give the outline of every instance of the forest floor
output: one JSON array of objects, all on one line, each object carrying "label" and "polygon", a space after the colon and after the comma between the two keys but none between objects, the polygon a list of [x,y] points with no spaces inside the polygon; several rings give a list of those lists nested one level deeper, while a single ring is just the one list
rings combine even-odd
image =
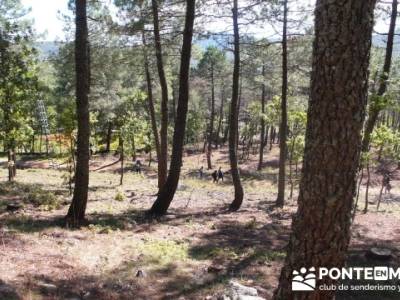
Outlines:
[{"label": "forest floor", "polygon": [[[123,186],[119,185],[119,165],[117,156],[94,156],[91,162],[90,192],[87,213],[89,225],[78,230],[64,228],[62,224],[70,199],[68,188],[63,181],[64,169],[50,169],[46,159],[25,158],[18,171],[16,184],[6,184],[5,158],[0,169],[0,299],[207,299],[222,294],[231,279],[258,289],[260,296],[271,299],[283,262],[293,214],[296,210],[296,200],[288,200],[284,209],[275,209],[277,169],[277,148],[265,154],[265,168],[260,172],[256,171],[257,157],[252,157],[241,165],[241,173],[246,194],[242,209],[232,214],[226,209],[233,197],[233,188],[227,175],[223,183],[213,184],[208,173],[202,180],[196,171],[202,164],[206,168],[205,155],[193,153],[185,155],[181,181],[169,213],[158,220],[148,220],[144,214],[154,201],[157,190],[156,164],[145,166],[142,175],[126,170]],[[379,192],[379,179],[372,180],[373,185],[370,192],[370,211],[365,214],[358,210],[353,227],[348,263],[355,266],[376,265],[400,266],[400,173],[393,183],[391,195],[385,195],[380,210],[376,211],[376,199]],[[340,293],[336,299],[400,299],[399,293],[360,293]],[[392,259],[388,262],[376,262],[364,255],[374,245],[392,250]],[[228,169],[228,150],[224,148],[213,153],[214,168]],[[25,207],[15,212],[5,210],[10,202],[23,202]],[[360,202],[362,210],[364,193],[362,188]],[[57,196],[51,198],[47,191]]]}]

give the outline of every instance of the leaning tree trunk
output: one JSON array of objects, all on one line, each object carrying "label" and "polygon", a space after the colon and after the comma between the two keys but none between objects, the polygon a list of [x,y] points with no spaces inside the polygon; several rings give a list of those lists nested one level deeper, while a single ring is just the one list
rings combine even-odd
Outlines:
[{"label": "leaning tree trunk", "polygon": [[106,140],[106,147],[105,152],[109,153],[110,151],[111,142],[112,136],[112,122],[110,121],[108,121],[107,129]]},{"label": "leaning tree trunk", "polygon": [[72,202],[67,215],[67,224],[71,226],[79,226],[84,220],[88,195],[89,173],[89,139],[90,135],[89,114],[89,103],[88,99],[89,87],[89,71],[88,46],[88,32],[86,10],[86,0],[75,0],[76,14],[75,60],[76,80],[76,97],[78,125],[77,146],[77,154],[75,180],[75,185]]},{"label": "leaning tree trunk", "polygon": [[317,287],[323,284],[331,285],[335,282],[325,277],[319,281],[315,291],[304,293],[291,291],[291,281],[294,270],[313,267],[340,268],[344,265],[350,236],[351,213],[355,188],[355,181],[360,154],[361,134],[367,100],[368,82],[368,68],[373,22],[373,13],[376,0],[317,0],[315,12],[315,39],[313,47],[313,55],[310,98],[308,110],[308,119],[303,166],[298,202],[298,210],[293,219],[292,230],[284,266],[281,274],[278,288],[275,292],[274,299],[286,300],[295,299],[334,299],[334,291],[320,291]]},{"label": "leaning tree trunk", "polygon": [[[157,158],[158,162],[161,160],[161,156],[160,141],[157,128],[157,123],[155,113],[154,102],[153,98],[152,83],[151,77],[149,69],[149,63],[148,59],[145,33],[143,27],[142,34],[143,51],[144,59],[144,64],[145,74],[147,86],[147,92],[148,108],[151,121],[151,125],[154,138]],[[163,175],[164,169],[163,163],[158,163],[158,188],[160,189],[164,183]]]},{"label": "leaning tree trunk", "polygon": [[179,180],[182,163],[183,146],[185,135],[187,111],[188,111],[189,91],[189,81],[190,65],[193,30],[193,26],[195,15],[195,0],[187,0],[185,23],[183,35],[183,41],[181,55],[179,89],[179,93],[176,118],[173,139],[173,143],[169,174],[168,175],[166,182],[160,190],[157,198],[149,212],[150,215],[162,215],[166,213],[173,198],[176,191]]},{"label": "leaning tree trunk", "polygon": [[[238,77],[240,78],[238,92],[238,101],[236,107],[237,105],[237,113],[238,117],[236,118],[239,118],[240,114],[241,103],[242,95],[242,78],[240,72],[240,68],[239,71]],[[239,146],[239,142],[240,138],[239,133],[239,122],[237,126],[238,127],[237,131],[238,131],[236,138],[237,139],[236,141],[237,147]]]},{"label": "leaning tree trunk", "polygon": [[366,166],[367,175],[367,179],[365,193],[365,203],[363,213],[366,214],[368,212],[369,196],[370,178],[371,180],[370,171],[370,161],[367,161]]},{"label": "leaning tree trunk", "polygon": [[224,86],[222,86],[221,89],[221,101],[219,113],[219,118],[217,130],[216,134],[215,147],[217,148],[220,146],[221,142],[220,134],[222,126],[223,116],[224,109],[225,95]]},{"label": "leaning tree trunk", "polygon": [[280,150],[279,161],[278,193],[276,204],[279,208],[284,206],[285,190],[285,182],[286,172],[285,168],[286,164],[286,157],[287,147],[286,143],[287,133],[287,95],[288,81],[287,58],[287,15],[288,13],[287,0],[284,0],[283,4],[284,6],[283,32],[282,43],[282,84],[281,107],[281,120],[279,132],[279,146]]},{"label": "leaning tree trunk", "polygon": [[263,65],[262,68],[262,75],[263,81],[262,85],[261,104],[261,111],[262,115],[260,119],[261,126],[260,139],[259,159],[258,168],[256,169],[261,170],[261,168],[262,170],[264,149],[266,144],[265,141],[267,137],[265,135],[265,121],[264,117],[265,109],[265,88],[266,90],[264,79],[265,81],[265,65]]},{"label": "leaning tree trunk", "polygon": [[[383,176],[381,184],[381,187],[378,198],[376,210],[379,211],[379,208],[381,203],[383,191],[385,187],[385,176]],[[386,191],[385,192],[386,194]]]},{"label": "leaning tree trunk", "polygon": [[163,58],[159,25],[158,6],[158,0],[152,0],[153,24],[154,37],[156,57],[157,61],[157,69],[158,71],[161,89],[161,117],[160,140],[160,155],[158,158],[158,162],[159,166],[158,171],[159,183],[164,184],[167,178],[168,146],[168,87],[165,73],[164,69]]},{"label": "leaning tree trunk", "polygon": [[214,76],[214,67],[212,63],[211,66],[211,107],[210,120],[208,136],[207,155],[207,167],[208,169],[212,169],[211,157],[212,151],[212,144],[214,127],[215,107],[215,97]]},{"label": "leaning tree trunk", "polygon": [[271,126],[270,131],[270,142],[269,151],[271,151],[274,143],[275,135],[275,126]]},{"label": "leaning tree trunk", "polygon": [[124,166],[125,158],[124,141],[123,137],[120,136],[119,138],[120,158],[120,165],[121,169],[120,178],[120,185],[123,185],[124,173]]},{"label": "leaning tree trunk", "polygon": [[[175,79],[174,79],[172,85],[172,95],[171,112],[172,122],[175,123],[176,116],[176,112],[177,90],[177,83]],[[174,78],[177,76],[178,75],[174,75]]]},{"label": "leaning tree trunk", "polygon": [[234,41],[234,67],[233,72],[232,95],[230,111],[229,130],[229,153],[231,172],[235,192],[233,201],[230,205],[230,209],[233,211],[237,211],[240,207],[243,201],[244,194],[238,167],[237,152],[238,128],[238,118],[239,84],[240,62],[239,33],[238,18],[238,0],[233,0],[233,7],[232,11],[233,19]]},{"label": "leaning tree trunk", "polygon": [[360,193],[360,191],[363,179],[364,173],[364,168],[365,167],[361,166],[361,172],[359,176],[359,181],[356,188],[356,197],[355,203],[353,207],[352,220],[354,220],[357,210],[358,204]]},{"label": "leaning tree trunk", "polygon": [[9,148],[8,153],[8,181],[10,182],[14,181],[15,175],[16,177],[15,170],[15,163],[16,163],[15,159],[15,155],[12,149],[13,148]]},{"label": "leaning tree trunk", "polygon": [[[377,96],[379,97],[384,95],[387,89],[387,84],[391,67],[394,40],[396,24],[397,16],[398,0],[393,0],[392,5],[392,9],[388,35],[387,42],[385,58],[383,69],[380,78],[380,82],[379,87],[377,92]],[[380,112],[382,108],[381,106],[371,102],[369,108],[368,113],[368,117],[365,125],[364,136],[362,143],[362,151],[366,153],[369,149],[370,142],[372,133],[378,118]]]}]

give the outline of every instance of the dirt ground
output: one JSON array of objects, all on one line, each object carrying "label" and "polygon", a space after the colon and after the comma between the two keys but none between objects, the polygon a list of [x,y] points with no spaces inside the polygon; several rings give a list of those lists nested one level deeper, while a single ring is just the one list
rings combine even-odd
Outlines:
[{"label": "dirt ground", "polygon": [[[148,167],[144,157],[140,158],[145,165],[142,174],[133,174],[128,164],[123,186],[119,185],[119,165],[117,157],[94,156],[91,163],[90,196],[87,208],[87,215],[90,225],[77,231],[62,227],[62,218],[66,213],[70,199],[68,188],[62,178],[67,172],[63,169],[50,169],[47,160],[27,158],[20,163],[15,186],[11,191],[6,182],[6,171],[3,164],[0,173],[0,299],[203,299],[223,293],[228,281],[232,278],[245,285],[256,287],[260,296],[271,299],[285,255],[285,248],[290,232],[291,217],[296,210],[295,198],[287,201],[285,209],[273,209],[276,196],[277,163],[277,149],[273,149],[266,157],[265,168],[260,172],[256,171],[256,155],[241,165],[245,196],[243,207],[237,213],[229,213],[227,208],[233,196],[233,188],[227,175],[223,183],[213,184],[207,170],[205,178],[200,179],[196,171],[202,165],[206,168],[205,155],[193,153],[185,157],[181,180],[169,213],[158,220],[148,220],[144,214],[154,201],[157,188],[155,163]],[[379,185],[375,183],[370,192],[370,211],[366,214],[358,211],[353,225],[351,246],[348,265],[383,265],[368,258],[364,253],[373,246],[385,247],[393,251],[392,260],[384,263],[399,267],[400,254],[400,181],[393,181],[391,194],[386,194],[378,213],[376,209],[376,199],[379,192]],[[56,195],[60,206],[52,210],[47,206],[36,207],[28,204],[16,212],[7,212],[7,203],[20,201],[31,187],[36,185]],[[400,299],[400,294],[357,294],[341,293],[336,299]],[[215,168],[228,169],[227,148],[214,153]],[[362,188],[359,209],[363,208],[364,188]]]}]

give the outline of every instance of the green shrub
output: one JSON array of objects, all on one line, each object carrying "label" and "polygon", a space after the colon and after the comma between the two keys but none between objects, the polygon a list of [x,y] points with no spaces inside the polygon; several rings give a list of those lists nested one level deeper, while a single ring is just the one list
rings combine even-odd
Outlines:
[{"label": "green shrub", "polygon": [[35,188],[29,192],[28,193],[25,197],[25,202],[28,202],[37,207],[42,207],[46,210],[51,210],[60,208],[60,204],[57,198],[53,193],[46,191],[44,191],[39,188]]},{"label": "green shrub", "polygon": [[125,195],[120,191],[118,191],[117,194],[116,194],[114,199],[117,201],[120,201],[121,202],[125,200]]}]

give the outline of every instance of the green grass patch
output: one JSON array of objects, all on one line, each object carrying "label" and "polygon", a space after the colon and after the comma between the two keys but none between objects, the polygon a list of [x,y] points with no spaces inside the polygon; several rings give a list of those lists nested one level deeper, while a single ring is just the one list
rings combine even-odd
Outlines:
[{"label": "green grass patch", "polygon": [[[30,204],[36,207],[39,207],[44,210],[51,210],[60,208],[61,204],[58,198],[52,192],[43,190],[41,186],[30,184],[14,182],[4,182],[0,184],[0,194],[8,196],[12,196],[19,197],[22,201],[23,204]],[[5,203],[3,200],[3,205]]]},{"label": "green grass patch", "polygon": [[263,263],[267,263],[273,261],[278,261],[284,259],[287,253],[280,251],[270,250],[258,249],[251,247],[246,249],[242,249],[230,247],[223,247],[211,246],[207,245],[205,246],[201,246],[195,247],[190,249],[190,255],[193,259],[200,260],[205,260],[209,259],[214,260],[231,260],[246,259],[255,261]]},{"label": "green grass patch", "polygon": [[126,198],[124,194],[120,191],[118,191],[115,196],[114,199],[115,200],[121,202],[123,202]]},{"label": "green grass patch", "polygon": [[229,259],[236,259],[239,257],[239,253],[235,249],[228,247],[221,247],[211,246],[205,245],[207,246],[201,246],[190,249],[190,254],[193,258],[197,260],[218,259],[226,260]]},{"label": "green grass patch", "polygon": [[149,264],[166,265],[178,261],[186,261],[188,258],[188,250],[189,248],[187,243],[183,242],[168,240],[149,240],[138,246],[138,252],[143,255],[142,259],[145,264]]}]

